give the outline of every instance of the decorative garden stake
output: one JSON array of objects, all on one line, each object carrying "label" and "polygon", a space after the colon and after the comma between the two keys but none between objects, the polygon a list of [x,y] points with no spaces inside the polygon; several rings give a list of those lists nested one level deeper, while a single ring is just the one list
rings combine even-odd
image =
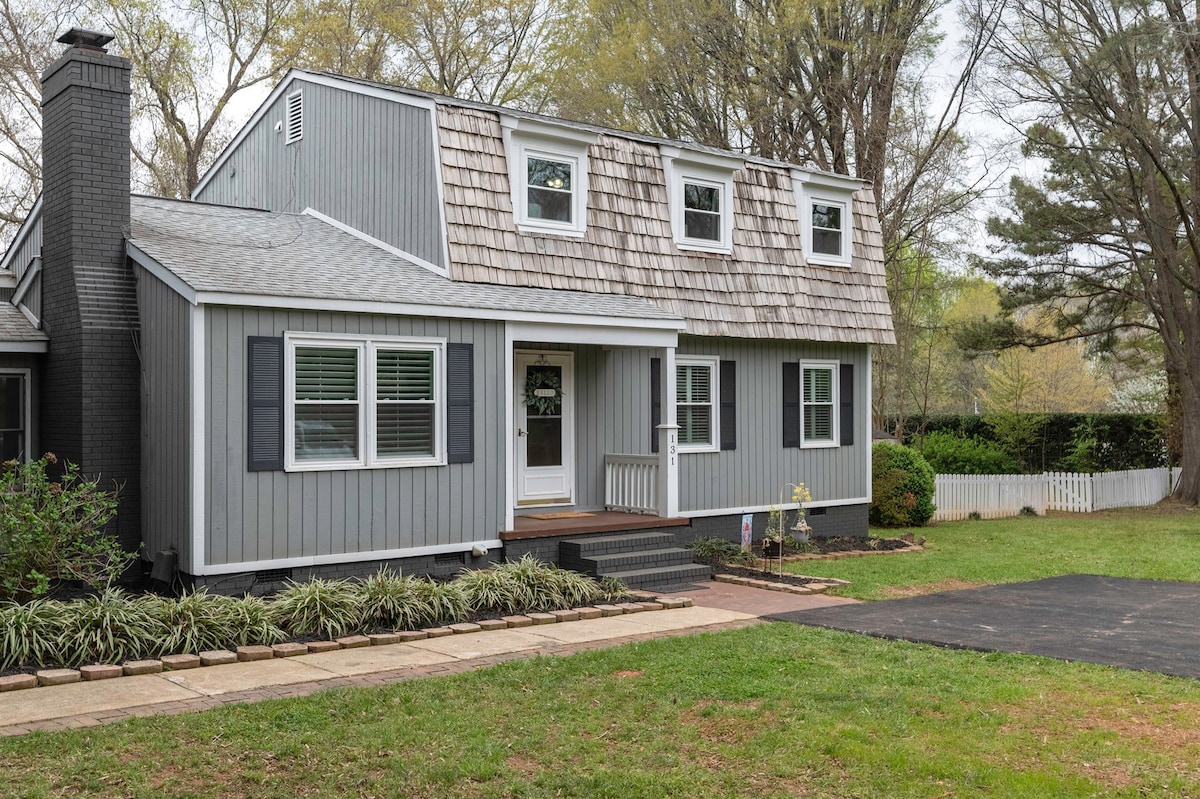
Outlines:
[{"label": "decorative garden stake", "polygon": [[812,502],[812,494],[803,482],[798,483],[786,483],[780,488],[778,528],[775,533],[778,537],[779,577],[783,577],[783,529],[787,512],[783,510],[783,500],[784,492],[789,488],[793,489],[792,494],[792,501],[797,504],[797,517],[796,524],[791,528],[794,534],[793,538],[798,542],[807,542],[812,532],[811,527],[806,520],[806,503]]}]

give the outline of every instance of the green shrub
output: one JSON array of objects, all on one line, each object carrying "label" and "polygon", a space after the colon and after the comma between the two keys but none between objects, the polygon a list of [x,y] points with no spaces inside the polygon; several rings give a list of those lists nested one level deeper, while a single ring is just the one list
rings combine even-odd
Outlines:
[{"label": "green shrub", "polygon": [[82,479],[75,464],[67,464],[59,481],[51,480],[46,469],[59,462],[51,452],[40,459],[27,464],[8,461],[0,470],[0,553],[0,599],[26,600],[47,594],[56,580],[80,580],[98,590],[106,589],[132,563],[136,555],[122,550],[116,539],[103,533],[103,529],[116,514],[116,495],[99,489],[98,481]]},{"label": "green shrub", "polygon": [[694,557],[702,562],[717,565],[732,562],[744,553],[741,546],[734,542],[715,537],[702,537],[693,540],[687,546],[693,553]]},{"label": "green shrub", "polygon": [[422,582],[416,578],[404,576],[382,567],[379,572],[362,580],[358,587],[362,600],[362,612],[363,622],[366,627],[394,629],[415,629],[435,622],[433,608],[423,596],[417,583]]},{"label": "green shrub", "polygon": [[555,590],[561,601],[560,607],[566,609],[592,604],[600,600],[604,594],[597,581],[586,575],[569,570],[552,567],[552,579],[556,584]]},{"label": "green shrub", "polygon": [[320,634],[332,639],[343,636],[361,627],[363,619],[363,605],[361,593],[348,581],[329,580],[314,578],[304,582],[289,582],[284,589],[273,598],[270,604],[272,619],[280,627],[293,635],[304,636]]},{"label": "green shrub", "polygon": [[58,661],[57,645],[61,634],[61,622],[64,612],[64,603],[51,600],[34,600],[24,604],[6,602],[0,605],[0,671],[25,665],[39,665]]},{"label": "green shrub", "polygon": [[478,611],[510,614],[528,610],[543,611],[567,608],[590,603],[600,598],[602,589],[589,577],[542,562],[528,554],[516,561],[498,564],[488,569],[463,572],[456,581],[462,586],[473,608]]},{"label": "green shrub", "polygon": [[997,446],[978,437],[961,437],[947,432],[935,431],[927,435],[921,445],[920,452],[936,474],[984,475],[989,474],[1015,474],[1019,472],[1018,464],[1014,459]]},{"label": "green shrub", "polygon": [[119,589],[106,589],[100,595],[62,604],[61,626],[56,646],[58,663],[70,667],[91,663],[115,663],[160,655],[169,636],[167,627],[155,614],[155,597],[132,597]]},{"label": "green shrub", "polygon": [[888,527],[922,526],[931,519],[935,509],[932,500],[934,489],[934,471],[917,450],[908,447],[887,443],[878,443],[872,449],[872,499],[869,512],[869,520],[872,525]]}]

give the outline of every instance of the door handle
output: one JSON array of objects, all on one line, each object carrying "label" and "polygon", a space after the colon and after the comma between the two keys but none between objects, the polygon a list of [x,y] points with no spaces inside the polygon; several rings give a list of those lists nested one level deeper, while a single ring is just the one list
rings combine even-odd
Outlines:
[{"label": "door handle", "polygon": [[525,436],[528,434],[522,428],[518,428],[517,433],[518,436]]}]

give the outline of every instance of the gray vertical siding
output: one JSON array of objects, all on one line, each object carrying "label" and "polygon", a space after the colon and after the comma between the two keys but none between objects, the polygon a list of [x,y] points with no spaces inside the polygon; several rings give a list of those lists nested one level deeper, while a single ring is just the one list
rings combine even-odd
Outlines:
[{"label": "gray vertical siding", "polygon": [[284,133],[274,129],[284,118],[287,90],[230,155],[195,198],[204,202],[296,212],[310,207],[385,242],[440,266],[444,266],[437,170],[429,110],[297,80],[291,86],[304,92],[303,139],[291,145],[284,145]]},{"label": "gray vertical siding", "polygon": [[192,519],[190,420],[192,411],[191,366],[191,305],[174,291],[144,269],[136,268],[139,317],[142,321],[141,349],[142,489],[142,529],[145,546],[144,557],[151,560],[159,550],[174,549],[179,553],[179,563],[185,570],[190,562]]},{"label": "gray vertical siding", "polygon": [[28,267],[32,259],[41,255],[42,249],[42,222],[40,214],[35,217],[31,217],[27,220],[14,243],[5,254],[7,261],[7,268],[14,273],[19,280]]},{"label": "gray vertical siding", "polygon": [[[850,345],[715,338],[680,337],[678,355],[713,355],[736,362],[737,375],[736,394],[737,448],[731,451],[680,454],[680,511],[749,507],[777,503],[781,486],[789,482],[806,482],[816,502],[864,497],[868,494],[867,471],[870,454],[870,430],[865,429],[865,402],[869,401],[870,388],[867,382],[867,346]],[[782,362],[803,359],[835,360],[855,366],[855,441],[854,446],[810,449],[782,448]]]},{"label": "gray vertical siding", "polygon": [[[211,565],[464,543],[495,538],[502,526],[505,489],[504,452],[504,394],[512,383],[503,373],[504,329],[501,323],[332,313],[212,307],[206,309],[207,550],[206,563]],[[245,415],[246,337],[252,335],[279,336],[288,331],[388,335],[436,336],[474,345],[475,391],[475,462],[432,467],[285,473],[247,471]]]},{"label": "gray vertical siding", "polygon": [[[867,467],[870,445],[865,420],[867,350],[866,346],[716,338],[681,337],[677,354],[710,355],[736,362],[737,449],[731,451],[680,454],[680,508],[681,512],[775,504],[782,484],[805,481],[817,501],[852,499],[867,496]],[[657,350],[517,343],[517,349],[571,350],[575,353],[575,421],[576,507],[587,510],[604,507],[604,457],[606,453],[645,454],[650,453],[650,359],[658,354]],[[782,447],[782,361],[827,360],[855,365],[855,445],[847,447],[804,449]]]}]

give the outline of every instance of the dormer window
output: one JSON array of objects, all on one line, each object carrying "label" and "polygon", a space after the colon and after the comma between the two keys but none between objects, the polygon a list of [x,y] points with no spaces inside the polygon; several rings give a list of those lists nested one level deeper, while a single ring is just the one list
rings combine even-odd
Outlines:
[{"label": "dormer window", "polygon": [[803,250],[807,261],[812,264],[830,266],[850,266],[852,251],[852,194],[863,185],[861,181],[847,177],[794,170],[792,174],[800,221]]},{"label": "dormer window", "polygon": [[744,167],[744,162],[735,158],[697,151],[685,151],[678,147],[661,146],[667,184],[673,233],[677,246],[681,249],[727,254],[732,252],[734,172]]},{"label": "dormer window", "polygon": [[588,182],[588,146],[597,140],[597,134],[568,127],[524,118],[501,116],[506,158],[508,164],[515,224],[520,232],[581,236],[586,232]]}]

